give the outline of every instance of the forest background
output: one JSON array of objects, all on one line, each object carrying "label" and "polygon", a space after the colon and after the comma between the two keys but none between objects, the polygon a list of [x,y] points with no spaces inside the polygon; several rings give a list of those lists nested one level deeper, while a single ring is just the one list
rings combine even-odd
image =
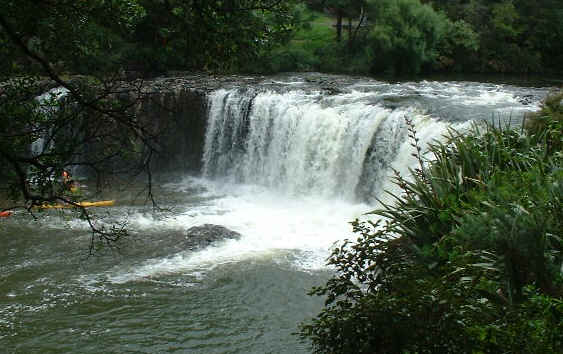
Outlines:
[{"label": "forest background", "polygon": [[[432,72],[554,74],[563,73],[563,4],[560,0],[442,1],[396,0],[330,0],[292,1],[270,0],[25,0],[0,2],[0,163],[8,168],[2,170],[2,191],[30,209],[45,202],[68,201],[55,178],[79,157],[83,146],[96,145],[96,160],[81,162],[104,175],[120,161],[140,161],[143,167],[149,166],[154,144],[152,133],[139,124],[129,109],[143,96],[127,95],[132,100],[116,102],[113,98],[123,92],[121,82],[134,78],[153,76],[176,70],[222,73],[271,73],[283,71],[315,71],[357,74],[412,74]],[[373,212],[391,221],[384,225],[354,223],[358,239],[336,248],[329,262],[339,270],[334,277],[311,293],[326,297],[326,307],[317,317],[301,326],[301,336],[313,342],[315,352],[560,352],[563,329],[561,228],[562,172],[562,94],[549,98],[541,110],[521,132],[494,128],[468,136],[452,136],[448,145],[434,145],[435,162],[427,166],[421,158],[415,131],[409,131],[421,163],[412,183],[396,176],[404,195],[397,196],[397,204]],[[67,110],[51,98],[58,110],[52,115],[37,109],[36,95],[43,93],[45,78],[69,91]],[[44,135],[59,143],[42,153],[29,156],[29,145]],[[96,230],[102,241],[113,242],[122,233]]]},{"label": "forest background", "polygon": [[[46,55],[63,71],[93,75],[112,67],[118,67],[125,71],[153,75],[175,70],[226,72],[271,73],[286,71],[314,71],[355,74],[413,74],[435,72],[492,73],[562,73],[563,66],[563,4],[556,0],[525,1],[521,0],[486,1],[482,0],[310,0],[304,1],[244,0],[187,1],[167,0],[155,1],[139,0],[123,1],[98,0],[76,3],[65,1],[16,2],[8,1],[1,7],[6,25],[12,25],[26,45]],[[30,73],[30,60],[14,47],[2,31],[0,38],[2,56],[8,57],[10,65],[4,66],[3,71]],[[63,19],[66,15],[74,16],[76,20]]]}]

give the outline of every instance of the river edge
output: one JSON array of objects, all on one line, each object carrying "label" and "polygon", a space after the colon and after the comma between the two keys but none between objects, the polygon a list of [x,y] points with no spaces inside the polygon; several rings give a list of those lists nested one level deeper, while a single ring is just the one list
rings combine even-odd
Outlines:
[{"label": "river edge", "polygon": [[[304,304],[296,304],[297,299],[306,303],[305,291],[327,278],[325,273],[318,273],[301,260],[312,258],[310,246],[321,245],[325,256],[329,247],[323,239],[336,226],[325,222],[337,222],[345,226],[353,217],[342,218],[342,209],[324,210],[314,204],[307,210],[299,210],[300,201],[285,204],[266,193],[265,203],[256,205],[249,203],[258,194],[257,190],[243,186],[238,194],[228,195],[234,188],[226,184],[216,192],[221,201],[210,214],[208,199],[202,198],[197,201],[202,209],[198,214],[193,211],[194,203],[171,200],[171,204],[185,204],[177,220],[153,218],[149,213],[136,213],[134,218],[141,240],[131,245],[128,262],[126,258],[112,259],[111,253],[92,258],[82,271],[72,262],[79,258],[65,256],[66,251],[76,255],[80,242],[86,240],[90,233],[71,221],[70,228],[63,225],[12,240],[6,234],[4,241],[13,243],[7,250],[9,282],[21,285],[19,289],[7,292],[7,310],[20,308],[21,317],[16,317],[14,330],[6,330],[15,335],[6,340],[23,352],[39,348],[64,348],[98,353],[100,348],[117,351],[129,348],[139,351],[146,347],[154,351],[216,352],[307,352],[305,346],[299,346],[290,335],[299,319],[318,311],[320,300]],[[244,242],[252,241],[253,249],[234,241],[219,249],[215,248],[189,256],[176,248],[181,234],[176,228],[183,230],[191,223],[217,218],[230,222],[241,222],[240,227],[248,227],[253,220],[264,221]],[[298,228],[313,219],[310,227],[319,233],[305,243],[301,243],[307,234]],[[191,190],[179,184],[171,184],[169,193],[173,196],[180,190]],[[266,239],[274,242],[275,251],[262,253]],[[284,222],[283,211],[297,210],[290,223]],[[252,257],[233,262],[231,257],[236,253]],[[294,231],[296,237],[289,240],[279,237]],[[319,212],[315,217],[306,213],[311,211]],[[294,267],[297,260],[304,268]],[[263,231],[273,229],[274,235]],[[67,336],[79,332],[79,337]],[[275,205],[275,210],[265,209]],[[369,209],[362,207],[364,213]]]}]

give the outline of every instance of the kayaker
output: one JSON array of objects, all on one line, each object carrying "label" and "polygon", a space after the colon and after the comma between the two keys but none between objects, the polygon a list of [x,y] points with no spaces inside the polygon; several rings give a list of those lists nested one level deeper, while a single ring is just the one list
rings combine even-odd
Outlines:
[{"label": "kayaker", "polygon": [[73,183],[72,177],[68,171],[64,170],[62,173],[62,178],[65,191],[66,190],[70,190],[71,187]]},{"label": "kayaker", "polygon": [[68,171],[64,170],[62,174],[63,180],[64,189],[65,191],[69,191],[73,194],[79,194],[79,185],[73,180],[71,175]]}]

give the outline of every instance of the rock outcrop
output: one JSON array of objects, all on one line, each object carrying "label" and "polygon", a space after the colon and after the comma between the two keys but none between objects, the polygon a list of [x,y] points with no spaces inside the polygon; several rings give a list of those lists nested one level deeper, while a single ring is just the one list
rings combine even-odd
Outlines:
[{"label": "rock outcrop", "polygon": [[237,232],[231,230],[223,226],[211,224],[204,224],[204,225],[192,227],[186,231],[186,235],[184,249],[195,250],[207,247],[213,243],[224,240],[231,239],[240,239],[241,235]]}]

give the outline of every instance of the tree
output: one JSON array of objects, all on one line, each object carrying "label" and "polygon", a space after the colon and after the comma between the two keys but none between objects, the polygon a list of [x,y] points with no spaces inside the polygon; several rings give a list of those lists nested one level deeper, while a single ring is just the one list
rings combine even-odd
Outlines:
[{"label": "tree", "polygon": [[314,0],[308,2],[310,7],[315,9],[328,11],[331,14],[336,17],[336,22],[335,26],[336,32],[336,39],[339,43],[342,39],[343,20],[348,17],[348,24],[346,27],[349,33],[348,38],[349,43],[353,41],[353,34],[354,30],[352,24],[352,18],[358,18],[360,22],[360,26],[364,19],[364,9],[366,5],[366,0]]},{"label": "tree", "polygon": [[445,35],[439,43],[439,64],[441,69],[452,68],[457,71],[463,71],[465,68],[470,66],[469,62],[474,59],[475,56],[480,47],[480,39],[478,33],[473,29],[471,25],[463,20],[459,20],[454,22],[450,22]]},{"label": "tree", "polygon": [[[0,163],[7,168],[2,171],[1,191],[9,196],[16,207],[23,207],[32,213],[44,203],[62,202],[79,208],[81,215],[89,222],[93,232],[92,247],[96,240],[110,244],[126,233],[123,228],[105,229],[94,224],[87,211],[65,192],[64,184],[60,177],[63,171],[79,168],[100,180],[123,172],[135,174],[146,173],[149,193],[152,198],[150,160],[158,153],[157,142],[159,132],[136,116],[133,108],[142,98],[143,80],[129,82],[124,74],[139,60],[150,63],[141,65],[140,70],[162,71],[170,68],[201,69],[231,69],[244,59],[251,58],[259,48],[267,47],[284,38],[291,29],[292,18],[286,11],[289,7],[288,2],[269,0],[188,1],[102,0],[77,1],[73,0],[41,1],[0,1],[0,53],[4,64],[0,70]],[[40,102],[33,98],[49,88],[59,86],[66,94],[64,98],[52,97]],[[31,153],[30,147],[42,138],[44,147]],[[183,52],[185,59],[172,63],[172,57],[182,57]],[[163,47],[167,50],[162,58],[157,56]]]},{"label": "tree", "polygon": [[[60,178],[63,171],[79,168],[99,179],[117,173],[135,166],[139,171],[148,167],[155,148],[153,134],[139,122],[129,108],[141,98],[139,86],[127,85],[116,79],[120,66],[121,52],[119,47],[142,14],[142,10],[135,1],[98,1],[86,2],[64,1],[7,1],[0,4],[0,37],[9,56],[2,59],[7,64],[1,75],[0,110],[0,162],[6,167],[2,176],[2,190],[14,201],[14,207],[23,207],[32,213],[44,203],[61,202],[77,207],[93,229],[92,248],[95,240],[110,244],[125,234],[125,230],[118,227],[107,229],[94,224],[88,212],[66,193],[64,183]],[[65,98],[47,97],[42,103],[33,98],[51,86],[60,86],[67,94]],[[89,76],[72,79],[64,78],[68,73],[87,72]],[[30,146],[40,139],[44,141],[43,148],[30,152]],[[138,150],[138,145],[144,146],[144,150]]]},{"label": "tree", "polygon": [[481,0],[459,1],[431,1],[437,9],[445,10],[450,19],[462,20],[473,28],[479,36],[479,49],[476,55],[461,48],[458,56],[455,52],[453,56],[463,58],[464,54],[470,54],[465,66],[465,70],[482,71],[494,71],[531,72],[562,71],[561,61],[563,28],[563,4],[557,0],[527,1],[522,0],[488,1]]},{"label": "tree", "polygon": [[142,0],[141,3],[147,12],[136,28],[133,38],[137,45],[133,48],[140,49],[141,55],[132,55],[132,61],[141,66],[149,63],[152,70],[161,71],[165,68],[200,70],[236,71],[242,64],[255,59],[262,51],[287,40],[295,24],[292,12],[294,1],[264,0],[231,0],[227,1],[221,0],[206,1],[196,0],[187,1],[169,0],[159,2]]},{"label": "tree", "polygon": [[514,2],[515,6],[519,13],[521,24],[520,42],[531,52],[540,56],[541,66],[542,70],[548,69],[563,72],[563,31],[563,2],[555,0],[545,0],[530,2],[520,0]]},{"label": "tree", "polygon": [[433,10],[429,5],[421,4],[419,0],[374,0],[369,2],[369,10],[368,15],[374,25],[370,32],[368,39],[368,46],[373,64],[372,71],[377,72],[390,68],[397,73],[419,73],[424,65],[432,63],[438,55],[438,45],[444,37],[450,22],[444,14]]}]

